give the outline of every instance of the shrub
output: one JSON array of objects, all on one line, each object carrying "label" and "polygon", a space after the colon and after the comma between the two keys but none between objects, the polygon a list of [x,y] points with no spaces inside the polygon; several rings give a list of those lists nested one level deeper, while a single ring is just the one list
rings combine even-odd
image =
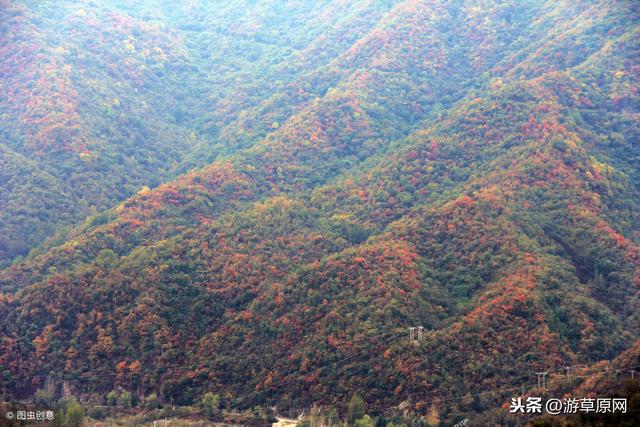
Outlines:
[{"label": "shrub", "polygon": [[123,391],[120,395],[118,401],[119,405],[128,408],[132,407],[132,397],[131,393],[127,391]]},{"label": "shrub", "polygon": [[37,391],[36,392],[34,396],[34,402],[38,405],[51,406],[51,405],[54,401],[54,397],[52,393],[48,391],[41,389]]},{"label": "shrub", "polygon": [[117,403],[118,399],[118,395],[116,391],[114,390],[113,390],[107,394],[107,405],[111,406],[115,406]]},{"label": "shrub", "polygon": [[160,407],[159,400],[156,394],[154,393],[147,396],[144,400],[144,408],[150,410],[154,409],[158,409]]},{"label": "shrub", "polygon": [[64,417],[65,421],[65,426],[72,427],[82,427],[84,422],[85,415],[84,408],[74,399],[68,403],[65,415]]}]

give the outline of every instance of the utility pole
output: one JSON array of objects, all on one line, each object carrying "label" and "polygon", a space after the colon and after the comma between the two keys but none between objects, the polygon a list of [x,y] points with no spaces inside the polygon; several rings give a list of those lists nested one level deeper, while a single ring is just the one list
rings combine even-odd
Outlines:
[{"label": "utility pole", "polygon": [[535,374],[537,375],[538,383],[538,388],[542,388],[541,387],[546,391],[547,390],[546,383],[546,375],[549,373],[545,371],[546,372],[536,372]]},{"label": "utility pole", "polygon": [[423,326],[419,326],[417,327],[408,327],[409,330],[410,342],[416,344],[421,341],[424,337],[425,328]]}]

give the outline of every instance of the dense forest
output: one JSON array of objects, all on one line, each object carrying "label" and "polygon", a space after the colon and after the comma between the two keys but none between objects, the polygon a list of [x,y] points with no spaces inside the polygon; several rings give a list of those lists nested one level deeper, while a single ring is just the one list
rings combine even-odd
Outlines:
[{"label": "dense forest", "polygon": [[[467,419],[483,424],[517,425],[503,405],[516,395],[536,391],[536,371],[563,372],[564,366],[586,366],[562,385],[560,374],[546,393],[626,393],[640,410],[638,381],[622,385],[631,370],[640,369],[640,5],[636,1],[542,0],[370,0],[102,1],[98,0],[0,1],[0,391],[7,401],[75,399],[84,404],[112,406],[203,405],[218,420],[221,410],[253,410],[257,424],[272,416],[253,408],[274,408],[278,414],[306,412],[305,427],[331,426],[342,420],[360,427],[451,425]],[[603,420],[570,418],[532,420],[534,425],[595,424]],[[604,367],[615,366],[621,381],[600,378]],[[411,341],[409,327],[424,328]]]}]

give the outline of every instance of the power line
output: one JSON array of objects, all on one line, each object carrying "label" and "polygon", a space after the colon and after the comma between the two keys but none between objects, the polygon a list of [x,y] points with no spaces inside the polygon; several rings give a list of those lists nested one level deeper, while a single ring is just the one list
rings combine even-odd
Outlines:
[{"label": "power line", "polygon": [[[137,373],[140,375],[146,375],[150,372],[160,372],[169,371],[174,369],[178,370],[196,368],[208,369],[205,362],[198,362],[200,363],[188,364],[166,365],[152,370],[146,369]],[[284,386],[293,382],[298,382],[299,378],[291,379],[283,378],[280,382],[274,383],[263,389],[254,391],[241,397],[239,403],[243,403],[252,396],[262,394],[275,388]],[[593,374],[580,376],[576,375],[569,375],[569,369],[575,367],[587,367],[589,365],[581,364],[567,366],[556,370],[547,370],[537,374],[544,375],[542,382],[538,381],[538,386],[546,389],[546,375],[562,371],[567,371],[567,377],[575,378],[586,377]],[[333,366],[350,361],[372,350],[370,348],[366,348],[355,354],[340,359],[322,367],[317,368],[317,371],[321,372]],[[530,366],[523,363],[515,365],[501,365],[501,367],[509,367],[518,368]],[[90,372],[75,374],[75,376],[86,377],[91,377],[96,375]],[[384,339],[398,334],[395,332],[391,332],[378,337],[380,339]],[[99,375],[117,376],[123,374],[116,372],[111,372]],[[448,346],[444,343],[440,343],[459,354],[463,353]],[[635,375],[633,371],[632,377]]]},{"label": "power line", "polygon": [[[589,366],[584,364],[567,365],[562,368],[554,370],[551,369],[540,372],[535,372],[538,377],[538,388],[543,388],[547,390],[546,376],[553,373],[566,372],[566,380],[573,378],[586,378],[604,372],[630,372],[633,379],[636,372],[635,369],[640,368],[640,366],[635,366],[622,369],[610,369],[607,367],[593,371],[585,375],[570,375],[570,369],[576,367],[589,368]],[[419,403],[432,404],[453,401],[470,397],[521,389],[524,391],[524,386],[485,390],[484,392],[473,393],[465,393],[459,396],[436,398],[429,399]],[[284,386],[293,382],[299,382],[299,378],[291,379],[283,378],[281,381],[271,384],[265,388],[254,391],[238,398],[240,405],[253,396],[257,396],[275,388]],[[361,351],[330,363],[324,366],[316,368],[316,372],[321,372],[331,367],[354,360],[366,353],[371,352],[371,348],[366,348]],[[206,368],[206,363],[200,362],[199,363],[188,365],[183,364],[175,365],[168,365],[152,370],[145,369],[141,374],[146,374],[149,372],[156,372],[165,371],[173,369]],[[397,336],[399,332],[391,332],[386,334],[372,337],[380,341],[392,336]],[[418,395],[424,398],[425,392],[420,393],[411,393],[404,395],[405,398]],[[381,410],[397,409],[397,405],[382,407],[374,410]],[[510,367],[517,367],[526,366],[525,364],[517,364]],[[120,375],[120,373],[113,372],[106,375]],[[94,375],[91,373],[84,373],[78,375]],[[385,342],[377,342],[376,345],[381,345]],[[457,353],[464,354],[456,350],[452,350]],[[509,367],[509,365],[501,365],[504,367]],[[532,384],[526,388],[534,387]],[[556,378],[553,382],[559,381]]]},{"label": "power line", "polygon": [[[205,365],[210,361],[205,361],[189,364],[179,364],[159,366],[154,369],[143,368],[140,372],[141,374],[145,374],[149,372],[159,372],[167,370],[177,369],[204,368],[208,368]],[[372,350],[369,347],[354,355],[348,356],[343,359],[334,362],[320,369],[324,369],[348,359],[355,357],[363,353],[365,353]],[[69,376],[91,377],[96,375],[91,372],[83,372],[78,374],[68,373]],[[372,337],[382,339],[395,335],[398,335],[398,332],[391,332],[386,334]],[[106,372],[104,373],[100,373],[100,376],[116,376],[121,375],[121,373],[115,372]]]},{"label": "power line", "polygon": [[[371,348],[366,348],[361,351],[355,354],[333,362],[320,368],[316,368],[320,371],[322,371],[328,368],[336,365],[350,360],[360,356],[371,351]],[[257,390],[245,396],[241,402],[246,401],[248,397],[256,394],[267,392],[266,391],[275,387],[279,387],[285,385],[294,381],[299,381],[298,379],[294,380],[287,380],[283,379],[281,382],[274,384],[269,385],[268,389]],[[397,335],[397,333],[393,332],[380,336],[380,340],[386,338],[390,336]]]},{"label": "power line", "polygon": [[[529,369],[535,369],[549,373],[554,373],[564,371],[568,368],[587,368],[591,366],[595,363],[604,362],[611,362],[615,359],[606,359],[598,361],[591,364],[581,363],[568,365],[564,364],[560,365],[556,365],[552,367],[532,364],[524,362],[506,365],[501,363],[500,368]],[[450,351],[463,356],[467,354],[459,350],[444,342],[439,341],[438,344],[448,348]],[[423,346],[433,341],[428,342],[423,340],[424,344],[420,345]],[[438,332],[432,331],[433,332],[432,336]]]},{"label": "power line", "polygon": [[[526,389],[524,388],[531,389],[536,385],[532,383],[528,386],[521,386],[502,389],[492,389],[481,392],[473,393],[465,393],[456,397],[449,397],[430,399],[426,402],[435,402],[457,400],[467,397],[478,396],[495,392],[511,390]],[[600,373],[606,373],[612,371],[605,369],[600,369],[585,375],[573,375],[569,378],[588,378]],[[623,370],[618,370],[621,372],[630,372],[634,369],[640,368],[640,364],[639,366],[633,366]],[[411,393],[404,395],[405,397],[416,396],[425,396],[424,392],[420,393]],[[556,379],[552,381],[550,377],[550,382],[555,382],[565,380],[565,378]],[[538,384],[538,388],[541,388]]]},{"label": "power line", "polygon": [[[472,397],[477,397],[488,394],[496,394],[509,391],[522,390],[523,395],[526,388],[531,390],[535,385],[531,384],[527,386],[521,386],[501,388],[496,388],[474,393],[469,392],[456,396],[429,399],[425,401],[421,401],[418,403],[433,405],[439,403],[450,402]],[[613,372],[617,374],[621,372],[629,372],[633,375],[640,366],[640,365],[619,369],[613,370],[606,367],[601,368],[584,375],[570,375],[566,378],[559,378],[560,381],[572,378],[584,378],[591,377],[597,374]],[[377,406],[369,407],[369,409],[379,412],[383,415],[388,414],[390,410],[399,410],[398,405],[393,405],[389,406]],[[325,369],[329,367],[352,359],[362,354],[370,349],[362,351],[334,362],[320,369]],[[246,414],[231,414],[231,418],[235,418],[256,419]],[[412,393],[405,395],[405,398],[418,395],[424,396],[424,393]],[[279,382],[280,386],[292,381],[290,380]],[[354,412],[345,412],[346,417]],[[244,396],[244,399],[252,395],[256,392]],[[271,423],[265,423],[264,426],[271,426]],[[540,388],[540,381],[538,381],[538,388]],[[266,390],[257,391],[258,394]],[[393,333],[385,335],[388,336],[393,335]],[[252,424],[258,426],[264,424]],[[545,375],[550,372],[544,372]]]}]

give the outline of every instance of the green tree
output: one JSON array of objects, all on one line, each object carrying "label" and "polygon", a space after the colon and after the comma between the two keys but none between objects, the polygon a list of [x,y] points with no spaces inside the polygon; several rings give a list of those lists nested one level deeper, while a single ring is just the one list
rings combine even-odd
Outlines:
[{"label": "green tree", "polygon": [[101,250],[96,257],[95,260],[96,265],[102,268],[110,268],[114,267],[118,257],[116,253],[111,249],[106,248]]},{"label": "green tree", "polygon": [[206,392],[201,401],[201,405],[203,413],[209,420],[213,420],[218,418],[220,414],[220,399],[219,395],[211,392]]},{"label": "green tree", "polygon": [[354,425],[356,421],[361,419],[366,415],[366,410],[364,401],[361,396],[356,392],[349,401],[348,408],[347,420],[350,425]]},{"label": "green tree", "polygon": [[131,393],[127,391],[123,391],[120,395],[118,401],[119,405],[124,407],[129,409],[132,405],[132,397]]},{"label": "green tree", "polygon": [[84,408],[74,399],[68,403],[65,416],[65,426],[72,427],[83,427],[85,415]]},{"label": "green tree", "polygon": [[364,415],[362,418],[355,421],[355,427],[374,427],[374,425],[373,421],[368,415]]},{"label": "green tree", "polygon": [[39,405],[43,405],[47,406],[51,405],[54,401],[54,397],[52,393],[48,391],[43,389],[38,389],[40,390],[37,390],[34,396],[34,402]]},{"label": "green tree", "polygon": [[66,420],[65,419],[65,414],[62,407],[59,407],[55,410],[54,415],[54,419],[52,423],[51,422],[52,427],[63,427]]},{"label": "green tree", "polygon": [[117,403],[118,399],[118,395],[116,391],[114,390],[112,390],[112,391],[108,393],[106,398],[107,400],[107,405],[111,406],[115,406]]},{"label": "green tree", "polygon": [[155,409],[159,408],[159,400],[156,394],[152,393],[144,399],[144,407],[147,409]]}]

